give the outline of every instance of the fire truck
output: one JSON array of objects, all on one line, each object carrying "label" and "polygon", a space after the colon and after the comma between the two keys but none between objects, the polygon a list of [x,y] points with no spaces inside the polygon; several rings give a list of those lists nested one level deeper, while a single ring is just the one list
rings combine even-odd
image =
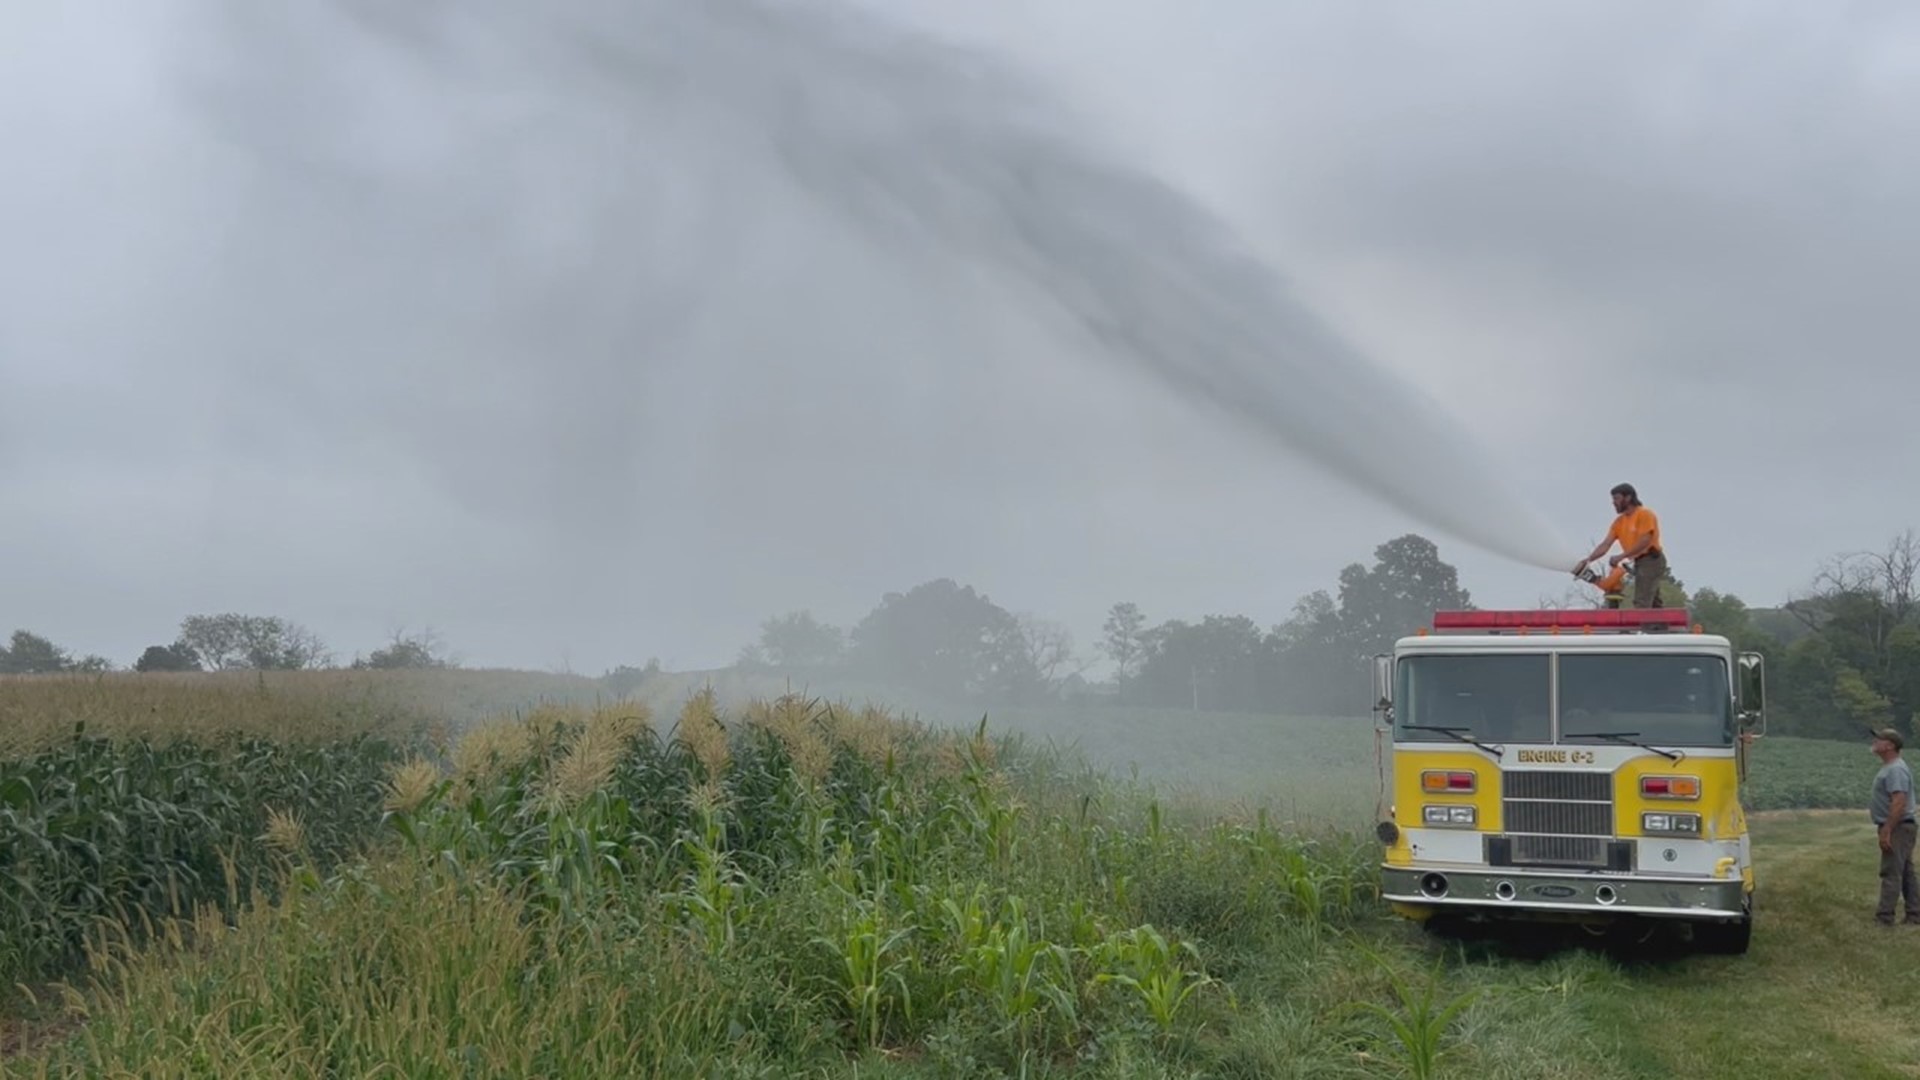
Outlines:
[{"label": "fire truck", "polygon": [[1381,770],[1382,892],[1394,911],[1410,920],[1549,920],[1577,922],[1596,934],[1645,931],[1670,922],[1686,925],[1697,949],[1744,954],[1752,932],[1754,877],[1741,786],[1746,781],[1749,740],[1764,733],[1762,659],[1692,625],[1685,609],[1436,611],[1430,627],[1396,641],[1392,653],[1374,657],[1374,714],[1391,762]]}]

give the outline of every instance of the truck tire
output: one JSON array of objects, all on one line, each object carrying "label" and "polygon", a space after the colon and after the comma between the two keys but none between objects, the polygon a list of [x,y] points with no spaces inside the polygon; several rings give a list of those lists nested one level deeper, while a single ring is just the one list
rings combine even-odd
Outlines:
[{"label": "truck tire", "polygon": [[1749,951],[1753,918],[1752,901],[1749,897],[1743,916],[1738,921],[1723,923],[1698,923],[1692,928],[1695,947],[1702,952],[1719,955],[1744,955]]}]

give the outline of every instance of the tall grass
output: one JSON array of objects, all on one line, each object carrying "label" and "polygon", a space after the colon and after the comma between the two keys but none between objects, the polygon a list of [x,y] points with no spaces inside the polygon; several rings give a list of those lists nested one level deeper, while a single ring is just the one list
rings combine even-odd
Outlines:
[{"label": "tall grass", "polygon": [[[1377,909],[1372,840],[1330,828],[1310,832],[1264,811],[1178,801],[1012,738],[906,723],[886,712],[787,696],[723,713],[712,694],[697,693],[663,717],[642,705],[549,705],[469,728],[450,746],[392,741],[365,728],[340,740],[273,742],[250,736],[163,749],[132,737],[46,744],[33,761],[37,821],[57,775],[108,777],[139,752],[154,760],[123,771],[173,798],[235,808],[214,835],[247,838],[236,871],[271,875],[276,887],[251,900],[207,891],[226,877],[225,862],[197,856],[198,906],[177,921],[148,876],[121,875],[122,912],[91,907],[61,932],[67,943],[93,925],[90,977],[63,1001],[78,1026],[72,1036],[7,1064],[24,1075],[795,1076],[1628,1076],[1617,1037],[1595,1025],[1594,998],[1632,993],[1629,976],[1597,957],[1524,966],[1441,951]],[[115,780],[86,797],[116,818],[153,791]],[[78,881],[77,843],[57,866]]]},{"label": "tall grass", "polygon": [[390,838],[365,867],[328,870],[312,857],[309,821],[290,821],[282,902],[250,909],[226,932],[216,912],[175,928],[172,947],[138,950],[114,941],[94,954],[98,982],[78,1038],[38,1062],[97,1074],[296,1075],[555,1075],[782,1075],[862,1058],[971,1070],[1046,1071],[1128,1047],[1161,1061],[1194,1057],[1237,1004],[1209,963],[1210,940],[1244,936],[1261,923],[1313,935],[1370,911],[1366,864],[1355,851],[1291,841],[1262,820],[1176,827],[1150,805],[1102,806],[1114,792],[1006,740],[919,728],[872,709],[843,710],[795,697],[757,704],[730,720],[697,694],[665,730],[634,709],[542,709],[521,721],[478,727],[444,759],[396,760],[372,797]]},{"label": "tall grass", "polygon": [[15,995],[16,985],[59,975],[79,962],[85,935],[102,919],[133,923],[188,911],[199,901],[246,897],[268,866],[265,838],[271,824],[298,822],[314,864],[324,869],[354,854],[377,833],[388,770],[400,758],[443,741],[458,709],[429,704],[446,682],[464,682],[487,691],[486,672],[288,672],[0,677],[0,1005]]}]

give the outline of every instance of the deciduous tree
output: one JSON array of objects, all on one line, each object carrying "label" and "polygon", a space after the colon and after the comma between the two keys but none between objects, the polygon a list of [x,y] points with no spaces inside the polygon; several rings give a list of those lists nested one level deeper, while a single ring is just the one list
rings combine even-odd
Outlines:
[{"label": "deciduous tree", "polygon": [[187,648],[202,667],[213,670],[293,670],[325,667],[333,658],[319,638],[300,625],[278,617],[225,613],[188,616],[181,625],[178,645]]}]

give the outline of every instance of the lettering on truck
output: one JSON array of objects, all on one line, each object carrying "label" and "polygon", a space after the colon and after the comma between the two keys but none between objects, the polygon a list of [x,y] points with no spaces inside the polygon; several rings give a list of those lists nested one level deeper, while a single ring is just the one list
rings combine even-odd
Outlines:
[{"label": "lettering on truck", "polygon": [[1522,749],[1517,752],[1517,760],[1522,763],[1557,764],[1594,764],[1597,756],[1592,751],[1580,750],[1571,751],[1548,749]]}]

